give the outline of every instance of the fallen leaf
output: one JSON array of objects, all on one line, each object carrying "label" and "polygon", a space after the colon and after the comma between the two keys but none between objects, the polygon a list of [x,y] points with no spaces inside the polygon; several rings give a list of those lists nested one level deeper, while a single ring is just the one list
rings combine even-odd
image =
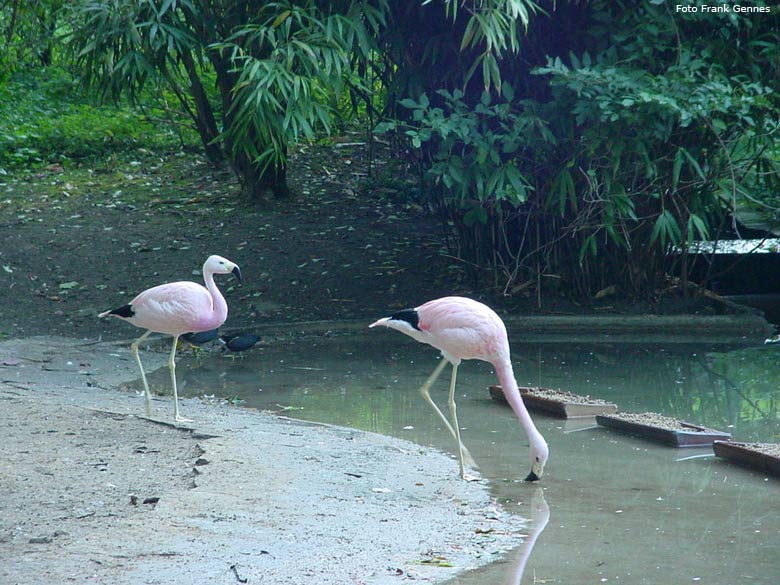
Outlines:
[{"label": "fallen leaf", "polygon": [[445,557],[438,556],[428,559],[424,559],[416,562],[417,564],[428,565],[440,567],[445,568],[450,568],[454,566],[452,562],[448,561]]}]

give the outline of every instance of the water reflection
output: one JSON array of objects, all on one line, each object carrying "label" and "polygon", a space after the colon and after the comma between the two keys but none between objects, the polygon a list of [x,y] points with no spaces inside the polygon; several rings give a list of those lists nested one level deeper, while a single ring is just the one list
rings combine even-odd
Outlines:
[{"label": "water reflection", "polygon": [[[592,420],[565,421],[533,415],[539,429],[550,442],[552,456],[541,488],[517,482],[527,467],[527,441],[509,408],[489,400],[486,388],[495,378],[488,364],[467,361],[459,371],[459,416],[464,438],[498,502],[513,513],[532,518],[528,540],[504,560],[453,581],[461,585],[501,582],[594,583],[752,583],[776,585],[780,580],[780,509],[777,505],[778,482],[714,459],[710,450],[675,450],[616,434],[594,425]],[[453,441],[434,413],[422,403],[417,389],[431,371],[438,354],[410,340],[376,340],[361,336],[272,344],[236,362],[212,354],[198,361],[183,357],[179,366],[180,384],[191,395],[214,394],[242,399],[250,407],[397,436],[452,452]],[[737,440],[777,441],[780,436],[780,367],[780,346],[729,349],[705,346],[536,345],[513,343],[515,371],[520,384],[556,387],[613,401],[623,410],[655,411],[731,432]],[[444,381],[431,390],[437,400],[446,399],[448,384]],[[165,370],[153,374],[153,386],[166,388]],[[534,499],[539,492],[550,502],[551,511]]]},{"label": "water reflection", "polygon": [[532,567],[526,576],[529,561],[540,536],[547,526],[550,519],[550,509],[546,500],[544,490],[540,487],[535,487],[532,491],[528,505],[524,507],[529,524],[529,531],[521,544],[500,560],[469,573],[454,578],[447,582],[449,585],[486,584],[522,585],[524,583],[540,583],[549,581],[536,573],[536,567]]},{"label": "water reflection", "polygon": [[550,518],[550,510],[544,495],[543,488],[536,488],[529,507],[530,511],[530,522],[531,530],[524,543],[509,556],[509,568],[506,572],[504,581],[505,585],[521,585],[527,564],[539,536],[545,530]]},{"label": "water reflection", "polygon": [[714,428],[729,430],[741,440],[773,440],[780,437],[780,410],[777,405],[780,394],[780,368],[774,367],[780,357],[780,346],[768,346],[727,351],[705,346],[672,347],[578,346],[527,346],[525,356],[534,355],[525,371],[533,384],[560,387],[577,393],[593,395],[617,403],[622,410],[659,412]]}]

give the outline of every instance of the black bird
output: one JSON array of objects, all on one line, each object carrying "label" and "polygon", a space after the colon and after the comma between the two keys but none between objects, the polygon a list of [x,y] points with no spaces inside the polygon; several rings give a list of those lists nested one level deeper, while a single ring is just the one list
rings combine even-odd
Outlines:
[{"label": "black bird", "polygon": [[210,330],[196,333],[186,333],[181,336],[182,339],[194,346],[201,346],[218,338],[219,332],[218,328]]},{"label": "black bird", "polygon": [[260,336],[253,334],[240,333],[236,334],[224,335],[220,337],[220,341],[223,345],[223,352],[242,352],[247,350],[254,346],[261,338]]}]

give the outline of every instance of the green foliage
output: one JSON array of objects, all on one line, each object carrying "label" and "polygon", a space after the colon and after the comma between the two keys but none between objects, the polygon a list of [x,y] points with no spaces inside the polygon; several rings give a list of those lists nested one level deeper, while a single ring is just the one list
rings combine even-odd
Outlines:
[{"label": "green foliage", "polygon": [[[401,2],[385,0],[316,1],[98,0],[22,2],[15,0],[0,5],[0,41],[5,40],[5,65],[26,52],[25,63],[51,59],[52,49],[41,40],[53,31],[67,31],[73,67],[101,96],[142,106],[146,118],[179,120],[171,111],[184,112],[211,162],[228,161],[248,194],[284,186],[289,145],[331,130],[347,112],[359,112],[403,140],[422,167],[423,187],[434,207],[455,230],[456,253],[484,274],[486,267],[505,291],[540,291],[543,281],[588,298],[608,289],[647,296],[668,272],[685,279],[689,270],[686,249],[691,240],[722,237],[730,213],[744,206],[780,206],[780,99],[780,13],[721,15],[677,12],[661,1],[460,0]],[[187,140],[178,123],[176,134],[149,129],[136,110],[92,106],[33,85],[21,91],[17,77],[0,92],[0,163],[60,160],[134,145],[140,140]],[[765,0],[757,0],[751,6],[770,6]]]},{"label": "green foliage", "polygon": [[417,100],[407,99],[401,101],[402,106],[411,110],[412,123],[402,125],[392,122],[381,124],[376,130],[383,132],[403,128],[413,147],[420,149],[426,143],[430,143],[431,160],[426,171],[430,189],[440,189],[447,205],[453,205],[463,210],[465,224],[486,223],[488,216],[487,208],[496,208],[503,204],[516,207],[526,202],[529,190],[533,188],[518,167],[520,158],[536,141],[543,142],[553,140],[541,119],[517,109],[523,104],[512,104],[513,89],[505,82],[502,97],[494,99],[488,92],[483,92],[480,102],[472,109],[464,100],[464,93],[458,89],[452,92],[441,90],[436,93],[443,99],[442,107],[433,106],[425,94]]},{"label": "green foliage", "polygon": [[468,84],[474,73],[481,69],[484,91],[489,91],[491,87],[497,92],[501,92],[502,80],[499,60],[507,53],[517,53],[520,48],[520,27],[527,29],[531,15],[539,11],[539,6],[531,0],[476,0],[467,3],[456,0],[446,0],[446,13],[457,23],[460,4],[464,5],[468,15],[460,42],[460,51],[472,50],[477,53],[473,63],[468,69],[464,78],[464,84]]},{"label": "green foliage", "polygon": [[[285,193],[285,174],[288,146],[298,140],[313,138],[318,130],[329,131],[332,109],[345,78],[351,74],[351,55],[369,52],[374,44],[370,32],[382,23],[385,1],[365,2],[321,3],[311,0],[292,2],[209,2],[205,0],[166,0],[158,3],[145,0],[82,0],[73,8],[71,46],[87,80],[115,99],[126,92],[132,99],[148,84],[169,89],[190,117],[212,162],[228,159],[248,194],[259,195],[269,188],[276,193]],[[213,78],[217,93],[209,91],[206,79]]]},{"label": "green foliage", "polygon": [[73,54],[73,58],[83,71],[83,83],[117,100],[126,93],[134,99],[147,83],[157,83],[168,75],[172,84],[180,83],[186,78],[179,66],[179,54],[193,50],[197,42],[185,23],[186,11],[194,11],[194,4],[188,0],[167,0],[161,3],[141,0],[83,0],[70,6],[69,19],[72,30],[68,38],[68,45]]},{"label": "green foliage", "polygon": [[[766,201],[780,189],[780,169],[776,136],[780,127],[778,39],[777,18],[765,15],[724,19],[725,26],[714,29],[706,18],[688,14],[672,14],[659,2],[638,4],[597,0],[589,3],[556,3],[547,17],[540,12],[527,22],[528,37],[500,45],[482,37],[493,48],[499,73],[486,75],[482,96],[469,89],[469,76],[460,78],[466,90],[409,92],[397,103],[412,114],[396,125],[420,155],[429,187],[458,230],[458,250],[469,261],[503,276],[505,289],[529,290],[524,283],[551,280],[586,298],[610,287],[643,297],[655,290],[665,271],[676,273],[686,282],[688,242],[720,236],[728,214],[748,200]],[[499,96],[494,79],[511,79],[513,88]],[[526,57],[523,61],[511,57],[514,50]]]},{"label": "green foliage", "polygon": [[82,0],[68,6],[67,14],[70,31],[67,37],[67,47],[85,88],[117,103],[126,95],[135,105],[154,94],[170,112],[172,101],[189,120],[200,136],[207,154],[214,163],[221,159],[219,147],[212,144],[218,133],[214,116],[220,109],[220,96],[213,91],[215,76],[203,63],[204,42],[195,36],[193,26],[205,26],[203,19],[209,16],[196,10],[195,4],[189,0],[167,0],[159,3],[146,0]]},{"label": "green foliage", "polygon": [[551,59],[547,66],[536,70],[537,74],[549,75],[555,98],[570,110],[588,148],[578,156],[580,166],[590,172],[591,185],[597,184],[595,196],[610,198],[616,191],[622,194],[634,190],[633,204],[651,212],[655,221],[648,243],[679,246],[691,233],[704,238],[709,232],[707,216],[732,199],[735,192],[756,187],[747,183],[757,161],[751,157],[735,159],[731,154],[748,142],[762,143],[765,154],[778,122],[767,114],[772,111],[771,88],[759,83],[732,79],[690,58],[683,59],[681,65],[668,68],[663,75],[650,75],[645,71],[624,66],[618,67],[611,60],[601,59],[587,66],[572,58],[573,66],[567,66],[559,59]]},{"label": "green foliage", "polygon": [[384,25],[376,30],[375,52],[370,67],[381,82],[387,94],[387,110],[403,116],[398,107],[400,100],[425,94],[430,97],[440,89],[452,92],[459,89],[470,95],[489,90],[499,93],[503,80],[502,60],[516,58],[520,48],[522,35],[534,15],[542,11],[534,0],[449,0],[434,2],[428,0],[386,3]]},{"label": "green foliage", "polygon": [[[498,61],[505,52],[517,52],[520,31],[538,7],[530,0],[471,0],[465,3],[450,1],[434,6],[427,3],[391,3],[386,0],[355,0],[333,3],[304,0],[293,2],[207,2],[203,0],[80,0],[70,10],[70,46],[86,81],[115,100],[126,94],[133,100],[146,86],[167,87],[190,116],[210,159],[217,161],[226,156],[248,192],[263,191],[266,184],[283,183],[289,143],[314,138],[318,131],[329,131],[339,96],[346,84],[353,99],[362,101],[372,117],[377,106],[372,96],[379,84],[389,89],[396,68],[390,53],[410,49],[409,38],[427,38],[427,30],[418,36],[408,25],[424,27],[433,20],[454,31],[470,65],[458,74],[467,81],[481,69],[484,87],[502,85]],[[492,181],[523,187],[518,172],[502,170]],[[210,93],[203,78],[213,75],[218,94]],[[425,59],[431,67],[441,67],[440,59],[429,53]],[[423,23],[406,17],[413,13],[426,16]],[[405,28],[398,38],[391,31],[396,24]]]},{"label": "green foliage", "polygon": [[[759,69],[747,70],[736,56],[739,44],[717,56],[715,49],[723,50],[719,36],[685,38],[685,26],[695,22],[670,22],[665,12],[652,5],[626,13],[599,4],[594,20],[609,24],[613,42],[596,53],[568,54],[567,64],[562,57],[548,58],[547,64],[532,71],[550,81],[552,115],[574,131],[569,147],[574,154],[573,164],[583,172],[574,189],[591,205],[575,207],[576,200],[553,188],[549,196],[560,203],[558,208],[581,247],[579,257],[591,274],[604,274],[630,292],[643,293],[654,288],[659,269],[679,270],[683,281],[687,275],[686,248],[689,241],[715,236],[725,214],[735,209],[743,197],[763,198],[779,186],[775,143],[780,105],[774,96],[776,80]],[[627,263],[649,267],[645,272],[634,269],[630,281],[609,273],[607,264],[597,256],[617,254]],[[591,284],[582,282],[584,293],[611,283],[601,280]],[[658,263],[667,257],[682,259],[680,266]],[[741,29],[738,22],[732,35],[760,32]],[[676,36],[672,36],[663,26],[675,28]],[[602,240],[595,237],[600,231],[609,237]],[[596,26],[594,34],[603,32]]]},{"label": "green foliage", "polygon": [[63,4],[63,0],[8,0],[0,4],[0,80],[4,79],[15,72],[31,67],[50,66],[54,61],[56,48],[57,16]]},{"label": "green foliage", "polygon": [[237,76],[231,109],[228,113],[232,122],[225,130],[234,148],[243,150],[262,169],[286,166],[287,145],[303,139],[315,139],[317,129],[330,130],[331,95],[338,96],[349,65],[349,48],[346,43],[353,22],[340,15],[321,15],[315,5],[300,6],[269,3],[265,22],[240,27],[219,49],[230,49],[230,60]]},{"label": "green foliage", "polygon": [[130,150],[142,145],[147,148],[170,147],[177,144],[178,139],[168,126],[154,124],[139,111],[131,108],[93,104],[81,94],[69,76],[60,70],[52,69],[39,72],[34,75],[16,76],[0,86],[0,166],[9,170],[17,167],[60,162],[64,160],[100,156],[114,152]]}]

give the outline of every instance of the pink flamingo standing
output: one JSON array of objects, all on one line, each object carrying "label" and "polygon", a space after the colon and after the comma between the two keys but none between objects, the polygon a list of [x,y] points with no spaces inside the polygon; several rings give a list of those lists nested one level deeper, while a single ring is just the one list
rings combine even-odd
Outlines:
[{"label": "pink flamingo standing", "polygon": [[113,316],[124,320],[147,331],[131,345],[131,351],[140,369],[145,393],[146,416],[151,416],[151,395],[139,352],[139,345],[153,332],[173,335],[173,342],[168,365],[170,370],[174,401],[174,419],[178,422],[192,422],[179,415],[177,388],[175,370],[175,357],[179,336],[191,332],[195,333],[216,329],[226,321],[229,307],[214,281],[214,274],[234,274],[241,282],[241,272],[236,264],[220,256],[211,255],[203,265],[203,276],[206,286],[187,281],[168,283],[145,290],[127,304],[100,314],[99,317]]},{"label": "pink flamingo standing", "polygon": [[[397,330],[419,341],[430,345],[439,350],[444,358],[420,389],[422,396],[434,409],[456,439],[461,477],[467,480],[464,463],[465,448],[461,442],[455,399],[455,389],[458,367],[464,359],[478,359],[491,363],[508,401],[529,439],[530,447],[531,471],[525,481],[536,481],[541,478],[549,453],[548,445],[534,424],[524,404],[515,379],[510,359],[510,352],[505,325],[498,315],[486,305],[468,298],[452,296],[430,301],[416,308],[399,311],[372,323],[370,327],[381,325]],[[453,364],[448,403],[452,419],[452,426],[430,397],[429,390],[447,363]]]}]

